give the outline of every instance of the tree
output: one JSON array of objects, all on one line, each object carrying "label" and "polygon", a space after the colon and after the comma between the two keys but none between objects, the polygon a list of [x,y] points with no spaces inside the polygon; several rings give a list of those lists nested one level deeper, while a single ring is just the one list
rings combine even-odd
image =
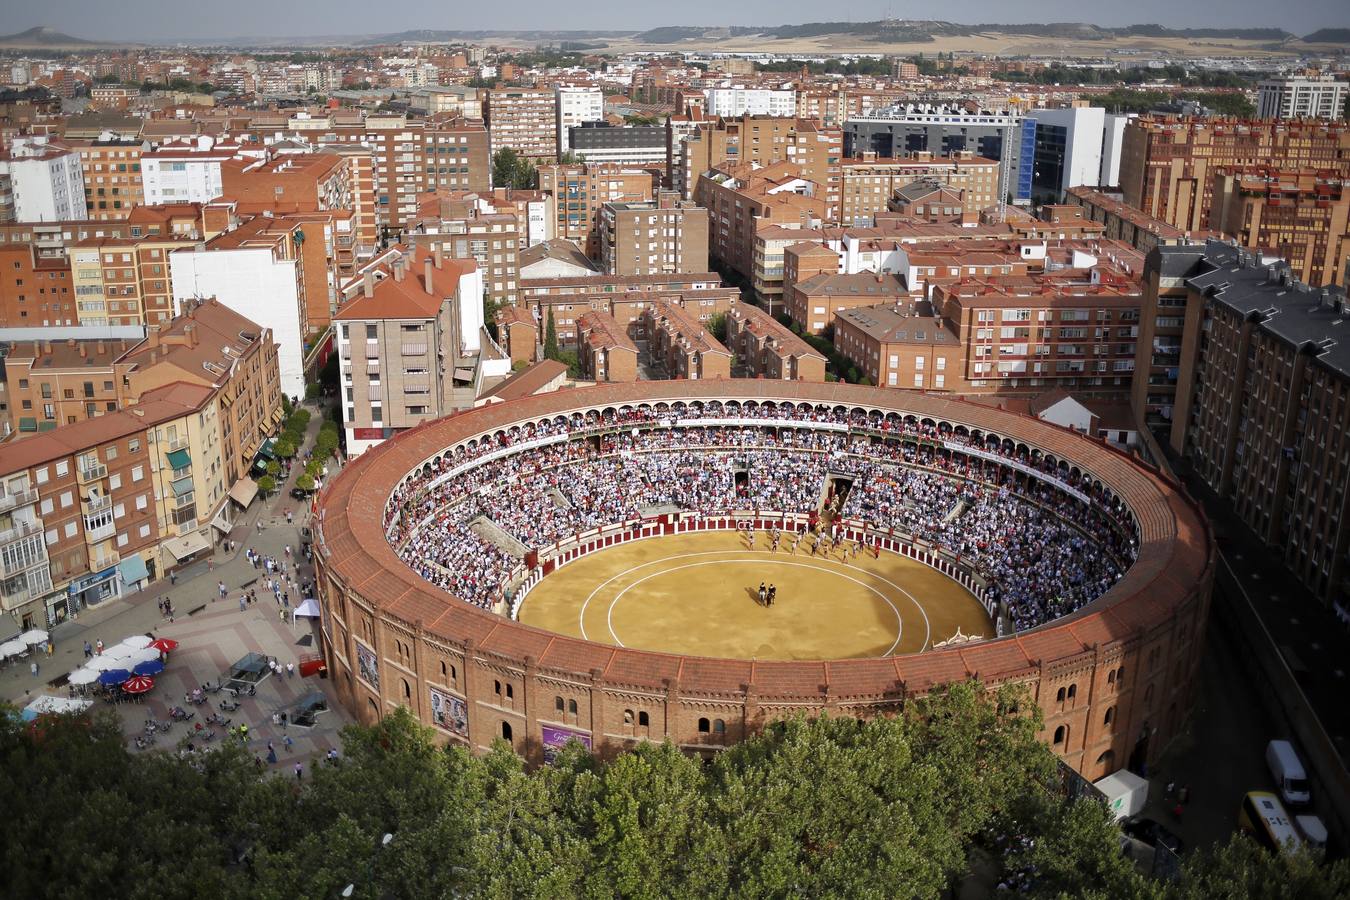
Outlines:
[{"label": "tree", "polygon": [[563,165],[573,165],[582,163],[584,161],[582,157],[573,150],[569,149],[560,153],[558,157],[558,164]]},{"label": "tree", "polygon": [[265,497],[271,493],[276,489],[276,481],[273,475],[269,474],[257,479],[258,488]]},{"label": "tree", "polygon": [[1321,854],[1314,854],[1305,848],[1293,853],[1270,853],[1246,836],[1237,833],[1226,844],[1191,854],[1184,862],[1181,879],[1166,895],[1169,900],[1205,900],[1212,897],[1222,897],[1234,900],[1256,900],[1269,897],[1295,897],[1308,900],[1329,900],[1350,896],[1350,860],[1342,859],[1330,865],[1322,863]]},{"label": "tree", "polygon": [[533,163],[523,157],[512,147],[503,147],[494,154],[492,160],[492,183],[494,187],[503,187],[519,189],[532,189],[536,182],[537,174]]},{"label": "tree", "polygon": [[281,468],[280,463],[276,460],[269,460],[265,465],[266,474],[274,478],[278,476]]},{"label": "tree", "polygon": [[296,486],[305,491],[311,491],[315,489],[315,480],[309,473],[303,473],[296,480]]},{"label": "tree", "polygon": [[727,335],[727,318],[726,313],[716,313],[709,318],[705,325],[708,331],[720,342],[725,342]]},{"label": "tree", "polygon": [[296,446],[288,437],[284,437],[273,444],[273,451],[279,458],[286,459],[293,458],[296,454]]},{"label": "tree", "polygon": [[559,346],[554,315],[552,308],[550,307],[547,318],[544,346],[544,355],[546,359],[558,360]]}]

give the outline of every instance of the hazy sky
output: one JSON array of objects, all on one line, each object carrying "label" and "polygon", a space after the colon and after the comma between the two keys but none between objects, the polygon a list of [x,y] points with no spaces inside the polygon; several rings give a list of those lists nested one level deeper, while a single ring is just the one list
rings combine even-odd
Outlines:
[{"label": "hazy sky", "polygon": [[776,25],[828,20],[872,20],[891,15],[902,18],[943,18],[963,22],[1017,22],[1078,21],[1110,26],[1152,22],[1175,27],[1281,27],[1301,35],[1321,27],[1350,26],[1350,15],[1345,0],[1222,0],[1216,3],[1197,0],[1037,0],[1009,3],[1005,0],[965,0],[958,8],[911,0],[866,0],[840,5],[811,0],[686,0],[680,4],[643,0],[614,3],[595,0],[517,0],[495,3],[473,3],[462,0],[400,0],[388,4],[365,0],[230,0],[202,3],[191,0],[5,0],[0,5],[0,33],[14,33],[44,23],[81,38],[117,40],[216,37],[251,35],[373,34],[415,29],[621,29],[673,25]]}]

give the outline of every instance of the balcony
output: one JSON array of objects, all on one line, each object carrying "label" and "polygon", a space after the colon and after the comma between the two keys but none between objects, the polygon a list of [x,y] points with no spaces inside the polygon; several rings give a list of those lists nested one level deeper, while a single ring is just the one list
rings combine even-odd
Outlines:
[{"label": "balcony", "polygon": [[95,542],[105,540],[115,535],[116,527],[114,522],[110,521],[105,524],[86,530],[86,540],[90,542]]},{"label": "balcony", "polygon": [[82,513],[86,516],[91,516],[110,509],[112,505],[112,501],[111,497],[105,495],[81,500]]},{"label": "balcony", "polygon": [[90,571],[100,571],[116,565],[120,562],[120,554],[114,550],[104,550],[97,556],[91,555],[89,562],[89,567]]},{"label": "balcony", "polygon": [[78,468],[77,475],[77,479],[79,483],[84,484],[104,478],[107,474],[107,468],[103,463],[90,466],[82,466]]},{"label": "balcony", "polygon": [[11,492],[0,496],[0,512],[35,503],[38,498],[35,490],[30,489],[17,492]]},{"label": "balcony", "polygon": [[0,546],[16,540],[41,532],[43,527],[41,519],[33,523],[21,522],[14,523],[9,527],[0,531]]}]

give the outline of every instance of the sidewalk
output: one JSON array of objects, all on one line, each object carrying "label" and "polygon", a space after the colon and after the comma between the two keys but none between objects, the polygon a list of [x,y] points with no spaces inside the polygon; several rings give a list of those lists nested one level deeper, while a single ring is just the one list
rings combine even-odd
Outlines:
[{"label": "sidewalk", "polygon": [[[283,664],[319,650],[317,626],[302,618],[294,625],[282,622],[270,593],[260,589],[258,601],[241,614],[238,604],[240,588],[265,576],[264,570],[254,568],[244,555],[247,548],[281,560],[288,544],[297,567],[297,582],[313,578],[313,571],[301,553],[301,528],[308,523],[308,503],[292,500],[287,491],[304,466],[296,464],[285,486],[270,498],[255,500],[239,519],[229,537],[237,544],[231,554],[217,546],[210,557],[179,571],[175,584],[165,577],[137,593],[81,611],[77,619],[64,621],[51,630],[55,648],[53,656],[37,655],[0,670],[0,696],[22,707],[35,694],[46,692],[64,696],[67,688],[50,686],[84,663],[83,642],[94,644],[101,638],[108,647],[131,635],[149,633],[181,641],[147,704],[121,704],[111,707],[136,719],[131,733],[139,733],[138,725],[150,708],[162,719],[172,703],[182,703],[181,691],[204,682],[218,680],[221,670],[250,650],[274,656]],[[271,735],[270,709],[260,708],[265,702],[275,706],[293,700],[306,690],[322,689],[329,696],[331,712],[321,718],[335,724],[346,720],[325,680],[295,676],[247,701],[241,711],[260,741]],[[312,446],[322,420],[312,408],[313,415],[299,459]],[[169,596],[175,613],[172,623],[159,612],[158,601]],[[39,662],[40,676],[34,679],[28,668],[32,660]],[[226,584],[227,598],[219,600],[218,582]],[[286,510],[295,513],[294,525],[286,525]],[[299,591],[292,591],[292,608],[300,604]],[[291,728],[292,738],[299,738],[302,729]],[[281,755],[280,734],[272,736]],[[296,645],[307,635],[311,635],[308,645]],[[199,720],[208,712],[203,706]]]}]

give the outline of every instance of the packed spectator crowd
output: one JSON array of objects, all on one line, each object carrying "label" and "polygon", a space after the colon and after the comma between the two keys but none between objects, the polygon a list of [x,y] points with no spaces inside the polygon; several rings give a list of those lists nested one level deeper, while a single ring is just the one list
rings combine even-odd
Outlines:
[{"label": "packed spectator crowd", "polygon": [[[1108,590],[1134,558],[1134,525],[1121,504],[1105,500],[1088,479],[1071,480],[1066,468],[1025,454],[1013,457],[1024,466],[1041,469],[1090,497],[1087,503],[1047,481],[990,460],[952,450],[941,442],[965,443],[951,432],[892,417],[766,404],[751,410],[730,410],[711,404],[656,411],[634,410],[621,416],[579,415],[513,428],[509,434],[449,452],[405,481],[393,494],[385,519],[387,535],[400,554],[420,575],[470,603],[492,609],[527,551],[547,547],[599,526],[638,519],[655,509],[677,508],[706,515],[754,510],[812,514],[836,490],[843,498],[840,515],[944,549],[987,581],[993,602],[1004,601],[1015,628],[1022,630],[1076,610]],[[699,421],[708,419],[789,421],[802,427]],[[847,431],[811,429],[818,422],[849,426]],[[995,440],[978,445],[995,454],[1005,449]],[[535,443],[510,454],[499,451],[528,442]]]}]

